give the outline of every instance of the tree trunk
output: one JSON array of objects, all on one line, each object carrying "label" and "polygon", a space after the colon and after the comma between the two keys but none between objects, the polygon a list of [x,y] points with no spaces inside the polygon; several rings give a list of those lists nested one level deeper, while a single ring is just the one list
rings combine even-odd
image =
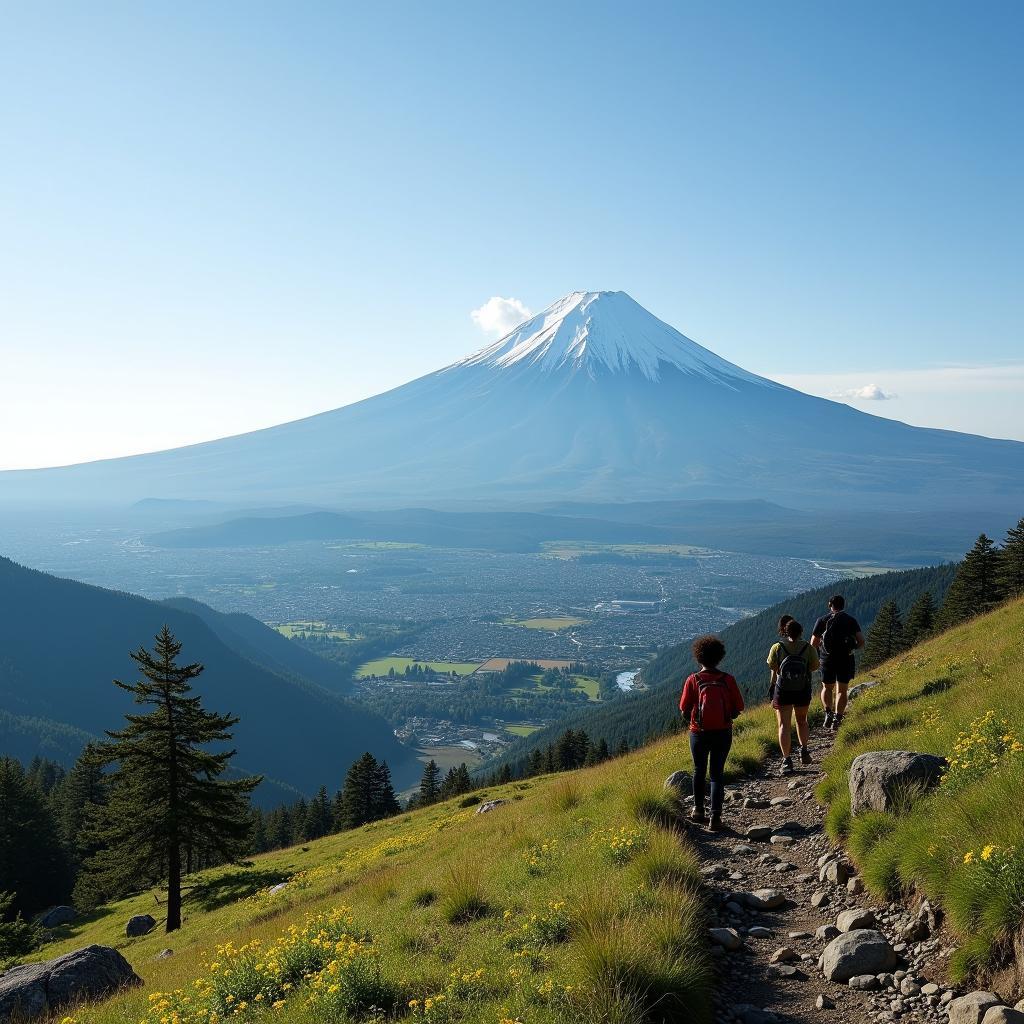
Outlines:
[{"label": "tree trunk", "polygon": [[166,932],[169,933],[181,927],[181,859],[180,850],[176,844],[172,844],[168,852],[168,886]]}]

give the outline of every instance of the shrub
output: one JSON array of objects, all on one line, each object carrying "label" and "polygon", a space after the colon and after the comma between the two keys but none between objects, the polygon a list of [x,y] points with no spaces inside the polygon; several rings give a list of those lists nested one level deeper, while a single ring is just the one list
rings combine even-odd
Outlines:
[{"label": "shrub", "polygon": [[458,803],[458,807],[465,809],[477,805],[481,803],[481,797],[473,793],[462,798]]}]

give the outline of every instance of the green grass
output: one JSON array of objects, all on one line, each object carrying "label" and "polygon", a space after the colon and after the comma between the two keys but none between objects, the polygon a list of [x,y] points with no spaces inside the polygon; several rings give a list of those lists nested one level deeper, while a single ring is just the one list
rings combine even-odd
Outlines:
[{"label": "green grass", "polygon": [[406,669],[416,665],[441,673],[453,673],[462,676],[470,675],[478,669],[480,663],[460,663],[440,661],[421,661],[411,658],[390,656],[376,659],[366,662],[358,668],[356,674],[357,678],[363,678],[375,676],[387,676],[392,667],[396,674],[401,675]]},{"label": "green grass", "polygon": [[506,619],[505,624],[518,626],[529,629],[547,631],[559,631],[585,624],[587,620],[572,616],[565,615],[561,616],[539,617],[522,620]]},{"label": "green grass", "polygon": [[[169,936],[159,932],[131,941],[124,937],[124,923],[136,912],[163,916],[156,892],[148,891],[100,910],[69,927],[64,937],[36,954],[40,960],[95,942],[119,947],[145,981],[142,987],[75,1011],[77,1024],[159,1024],[159,1016],[146,1015],[151,993],[193,988],[225,941],[239,947],[256,938],[270,946],[313,914],[341,915],[349,935],[373,938],[341,972],[336,993],[300,978],[273,1016],[286,1024],[369,1020],[367,1001],[394,1003],[386,1018],[495,1024],[502,1020],[547,1024],[601,1019],[643,1024],[709,1021],[711,977],[705,948],[706,910],[696,880],[694,854],[681,836],[637,812],[636,795],[647,790],[654,803],[663,778],[690,761],[684,739],[675,737],[595,768],[489,788],[487,796],[509,802],[483,816],[452,801],[300,847],[256,857],[250,867],[215,869],[190,878],[183,929]],[[424,1016],[425,1000],[440,993],[452,1016]],[[246,992],[259,990],[248,965]],[[267,890],[281,880],[289,885],[274,897]],[[174,948],[173,957],[154,959],[164,947]],[[239,1024],[255,1018],[248,1009],[239,1015]],[[321,955],[300,945],[303,956]]]},{"label": "green grass", "polygon": [[530,735],[535,732],[540,730],[543,726],[535,725],[517,724],[519,725],[505,725],[505,731],[513,735],[525,737]]},{"label": "green grass", "polygon": [[353,641],[363,639],[361,635],[352,633],[346,630],[329,628],[325,622],[311,621],[307,620],[278,624],[274,628],[283,635],[290,639],[294,637],[305,638],[312,636],[325,636],[335,640],[344,641]]},{"label": "green grass", "polygon": [[646,555],[684,557],[712,553],[710,549],[683,544],[629,543],[622,544],[579,541],[547,541],[542,543],[542,550],[546,556],[564,559],[578,558],[583,555],[608,553],[634,557]]},{"label": "green grass", "polygon": [[[847,842],[869,888],[880,896],[893,899],[917,890],[942,906],[962,945],[951,966],[959,980],[996,969],[1012,956],[1013,941],[1024,926],[1024,702],[1020,693],[1024,677],[1024,602],[1016,602],[944,634],[879,667],[871,674],[883,682],[853,702],[844,728],[824,766],[827,776],[817,793],[828,806],[826,826],[833,838]],[[850,816],[847,769],[858,754],[879,749],[899,749],[935,753],[956,761],[941,786],[929,793],[908,794],[894,813]]]}]

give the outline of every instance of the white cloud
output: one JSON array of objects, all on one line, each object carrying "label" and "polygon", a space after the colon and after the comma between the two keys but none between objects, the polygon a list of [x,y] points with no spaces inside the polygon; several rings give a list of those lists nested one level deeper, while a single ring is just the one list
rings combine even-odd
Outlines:
[{"label": "white cloud", "polygon": [[883,390],[878,384],[869,384],[864,386],[836,390],[831,393],[830,397],[844,400],[849,399],[867,401],[886,401],[898,398],[896,394]]},{"label": "white cloud", "polygon": [[480,307],[471,311],[470,315],[476,325],[485,333],[500,336],[508,333],[533,315],[530,309],[518,299],[493,296]]}]

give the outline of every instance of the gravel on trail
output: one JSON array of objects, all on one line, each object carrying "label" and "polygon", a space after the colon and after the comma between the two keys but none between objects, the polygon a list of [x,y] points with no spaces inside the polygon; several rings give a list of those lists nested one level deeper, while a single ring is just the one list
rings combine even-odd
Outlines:
[{"label": "gravel on trail", "polygon": [[[831,747],[833,736],[819,727],[811,732],[812,764],[780,777],[781,759],[770,760],[760,774],[728,786],[722,832],[714,833],[688,823],[687,836],[697,849],[713,907],[709,947],[717,969],[715,1024],[840,1021],[855,1024],[946,1024],[947,1005],[956,994],[945,982],[947,959],[953,950],[937,924],[935,913],[929,905],[880,904],[867,892],[845,852],[832,846],[823,828],[824,811],[813,796],[814,787],[824,776],[819,763]],[[825,949],[835,942],[828,960],[848,954],[847,970],[869,945],[877,952],[879,931],[888,941],[893,957],[879,973],[859,973],[843,983],[827,981],[821,965]]]}]

